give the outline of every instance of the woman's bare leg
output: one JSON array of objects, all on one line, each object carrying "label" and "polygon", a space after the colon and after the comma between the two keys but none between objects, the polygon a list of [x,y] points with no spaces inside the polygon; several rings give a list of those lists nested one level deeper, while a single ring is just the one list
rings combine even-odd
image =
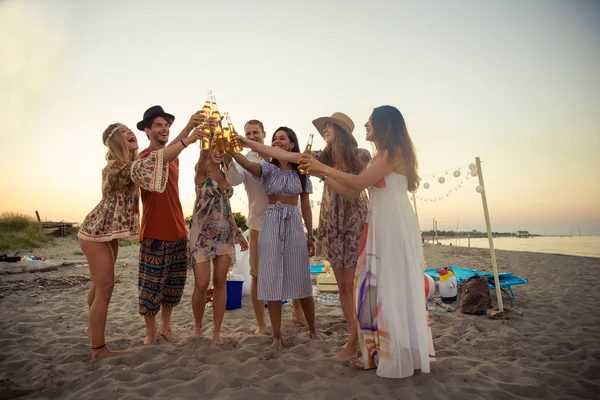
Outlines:
[{"label": "woman's bare leg", "polygon": [[273,341],[271,347],[275,350],[281,350],[283,349],[281,333],[281,327],[282,305],[282,301],[268,301],[268,305],[269,315],[273,331]]},{"label": "woman's bare leg", "polygon": [[333,268],[339,291],[339,296],[342,309],[345,318],[348,325],[349,335],[349,339],[340,352],[334,356],[334,359],[338,361],[345,361],[356,358],[358,354],[358,334],[354,309],[354,279],[355,267],[342,269],[338,268]]},{"label": "woman's bare leg", "polygon": [[210,277],[210,261],[201,261],[203,262],[196,263],[193,268],[195,281],[192,299],[192,306],[195,323],[195,329],[194,333],[198,335],[202,335],[202,322],[206,304],[206,298]]},{"label": "woman's bare leg", "polygon": [[231,261],[229,255],[218,255],[213,261],[213,284],[214,288],[213,307],[213,315],[214,319],[213,324],[213,341],[216,345],[221,342],[221,328],[224,317],[226,305],[227,297],[226,287],[227,275]]},{"label": "woman's bare leg", "polygon": [[117,352],[111,351],[106,347],[105,338],[105,332],[108,308],[112,294],[114,283],[114,268],[115,258],[113,249],[114,243],[99,242],[95,242],[80,240],[80,245],[87,259],[94,286],[92,303],[89,309],[89,332],[91,336],[92,346],[92,358],[102,358],[123,355],[127,352]]},{"label": "woman's bare leg", "polygon": [[301,299],[299,301],[302,307],[303,312],[306,318],[307,324],[309,328],[310,334],[311,339],[319,339],[319,335],[317,331],[316,324],[315,309],[315,305],[313,296],[309,296]]},{"label": "woman's bare leg", "polygon": [[307,322],[306,317],[304,314],[302,305],[301,304],[299,299],[293,299],[292,302],[292,306],[291,321],[300,325],[307,326]]},{"label": "woman's bare leg", "polygon": [[[88,304],[88,311],[91,307],[95,296],[95,285],[92,279],[88,292],[87,300]],[[113,261],[114,259],[113,265],[116,265],[116,261],[118,252],[118,240],[114,240],[109,242],[111,249],[113,253]],[[91,339],[91,333],[88,325],[83,332]]]}]

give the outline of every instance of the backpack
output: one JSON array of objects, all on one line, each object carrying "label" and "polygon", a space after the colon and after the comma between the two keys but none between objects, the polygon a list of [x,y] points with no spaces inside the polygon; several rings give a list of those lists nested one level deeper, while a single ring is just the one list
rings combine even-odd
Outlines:
[{"label": "backpack", "polygon": [[461,293],[460,308],[462,313],[473,315],[484,315],[487,313],[487,309],[492,309],[491,300],[487,278],[480,276],[476,274],[465,281],[461,286]]}]

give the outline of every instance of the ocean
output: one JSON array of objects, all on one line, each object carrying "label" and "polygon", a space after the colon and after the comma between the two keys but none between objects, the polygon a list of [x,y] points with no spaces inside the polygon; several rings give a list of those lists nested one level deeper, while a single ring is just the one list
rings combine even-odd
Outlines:
[{"label": "ocean", "polygon": [[[528,251],[533,252],[560,254],[594,257],[600,257],[600,236],[575,236],[571,237],[567,236],[562,237],[546,236],[537,236],[535,237],[524,238],[504,237],[494,238],[494,248],[498,250]],[[460,239],[440,239],[439,242],[445,245],[461,246],[468,247],[468,238],[462,238]],[[470,243],[471,247],[482,248],[489,248],[488,238],[471,238]]]}]

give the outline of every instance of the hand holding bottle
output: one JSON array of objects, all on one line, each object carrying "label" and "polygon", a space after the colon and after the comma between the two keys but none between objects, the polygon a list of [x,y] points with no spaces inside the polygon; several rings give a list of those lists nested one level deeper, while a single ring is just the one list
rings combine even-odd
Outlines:
[{"label": "hand holding bottle", "polygon": [[248,148],[254,151],[256,151],[256,149],[254,145],[257,143],[255,142],[250,140],[243,136],[238,135],[237,137],[236,135],[236,139],[244,148]]},{"label": "hand holding bottle", "polygon": [[200,139],[201,143],[201,149],[204,150],[209,150],[211,145],[211,133],[207,133],[205,128],[207,127],[205,126],[199,126],[191,133],[193,134],[197,134]]},{"label": "hand holding bottle", "polygon": [[303,171],[307,174],[318,177],[322,177],[325,173],[327,166],[315,159],[312,155],[307,153],[303,153],[300,158],[300,164],[298,169]]},{"label": "hand holding bottle", "polygon": [[204,121],[204,117],[202,111],[198,111],[192,115],[187,125],[189,129],[193,129],[201,125]]}]

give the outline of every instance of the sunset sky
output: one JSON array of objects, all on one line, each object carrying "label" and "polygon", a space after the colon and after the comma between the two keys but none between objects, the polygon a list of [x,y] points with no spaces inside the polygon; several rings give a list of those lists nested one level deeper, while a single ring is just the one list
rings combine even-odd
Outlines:
[{"label": "sunset sky", "polygon": [[[434,217],[440,229],[485,230],[481,199],[474,176],[445,197],[465,176],[476,156],[481,157],[493,231],[529,230],[537,233],[560,234],[579,228],[582,234],[600,235],[600,2],[590,0],[466,1],[242,1],[59,1],[0,0],[0,113],[2,117],[0,171],[0,210],[34,215],[36,209],[47,220],[80,222],[101,198],[101,171],[105,163],[101,133],[112,122],[123,122],[136,132],[142,150],[148,143],[145,134],[134,129],[147,107],[158,104],[177,117],[170,133],[175,138],[193,112],[201,108],[207,89],[213,89],[221,110],[229,112],[239,130],[250,117],[263,120],[269,137],[281,124],[296,130],[303,148],[309,133],[315,133],[311,120],[340,110],[354,119],[359,146],[371,150],[363,125],[374,107],[389,103],[402,111],[418,152],[420,173],[430,189],[419,188],[417,206],[422,230],[430,229]],[[185,215],[191,214],[194,200],[193,167],[199,155],[198,146],[191,146],[180,155],[180,192]],[[240,186],[233,199],[233,208],[246,214],[246,193]],[[323,190],[317,184],[314,213]],[[315,149],[325,146],[319,135],[315,135]],[[459,179],[451,174],[462,165]]]}]

